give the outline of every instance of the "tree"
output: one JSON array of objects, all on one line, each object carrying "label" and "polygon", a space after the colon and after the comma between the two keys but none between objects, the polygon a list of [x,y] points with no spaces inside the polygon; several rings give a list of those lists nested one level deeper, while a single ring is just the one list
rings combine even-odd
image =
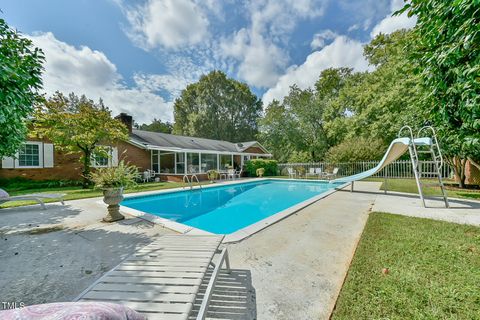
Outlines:
[{"label": "tree", "polygon": [[181,96],[174,102],[174,123],[173,132],[177,134],[237,142],[254,140],[258,131],[257,120],[261,117],[262,103],[250,90],[246,84],[229,78],[221,71],[213,71],[206,75],[202,76],[198,82],[188,85],[186,89],[182,91]]},{"label": "tree", "polygon": [[328,148],[337,142],[338,137],[329,134],[327,127],[328,123],[339,117],[345,117],[344,111],[337,103],[338,96],[347,79],[351,76],[351,69],[345,68],[327,69],[322,71],[314,89],[308,89],[302,90],[295,85],[291,87],[288,95],[284,98],[282,103],[274,101],[267,106],[264,118],[260,122],[261,132],[258,139],[281,161],[289,161],[293,159],[298,159],[300,154],[302,159],[309,161],[315,161],[322,160]]},{"label": "tree", "polygon": [[382,140],[377,139],[355,138],[353,139],[347,139],[335,146],[329,149],[326,155],[326,161],[333,163],[365,161],[380,160],[386,150],[386,147]]},{"label": "tree", "polygon": [[128,132],[126,126],[118,120],[111,117],[111,112],[108,108],[104,106],[101,100],[97,103],[83,96],[79,98],[72,92],[67,98],[62,94],[57,92],[43,104],[37,107],[35,117],[35,133],[52,141],[58,149],[68,153],[81,153],[80,161],[83,166],[82,174],[84,188],[88,187],[90,183],[89,176],[91,169],[91,157],[95,154],[105,154],[107,150],[98,144],[109,144],[116,140],[124,140],[128,139]]},{"label": "tree", "polygon": [[443,150],[449,163],[453,165],[458,178],[460,187],[464,187],[466,159],[471,158],[473,164],[478,163],[475,159],[480,159],[480,83],[479,79],[480,71],[480,2],[471,0],[444,1],[440,0],[411,0],[399,13],[407,11],[410,16],[414,14],[417,18],[417,23],[414,29],[415,41],[415,47],[410,56],[411,61],[417,64],[425,91],[423,98],[423,106],[429,118],[439,131]]},{"label": "tree", "polygon": [[145,124],[139,125],[135,124],[135,127],[140,130],[163,133],[168,133],[168,134],[172,133],[173,127],[173,125],[169,122],[163,122],[162,120],[154,118],[154,120],[149,124]]},{"label": "tree", "polygon": [[397,135],[398,131],[402,126],[407,124],[413,127],[421,126],[425,121],[425,116],[418,105],[422,95],[422,89],[418,75],[414,75],[414,67],[408,59],[408,54],[412,40],[412,35],[410,31],[401,30],[388,35],[380,34],[364,47],[364,55],[370,64],[376,68],[370,72],[358,73],[347,79],[346,83],[339,95],[338,106],[345,108],[338,111],[349,115],[345,117],[333,117],[326,126],[332,135],[349,139],[360,137],[383,141],[384,144],[389,144]]},{"label": "tree", "polygon": [[33,111],[33,105],[42,98],[37,92],[42,88],[42,81],[41,76],[43,69],[44,55],[41,50],[33,46],[31,41],[23,37],[16,31],[10,28],[3,19],[0,19],[0,158],[3,156],[11,156],[15,154],[21,143],[25,141],[29,117]]}]

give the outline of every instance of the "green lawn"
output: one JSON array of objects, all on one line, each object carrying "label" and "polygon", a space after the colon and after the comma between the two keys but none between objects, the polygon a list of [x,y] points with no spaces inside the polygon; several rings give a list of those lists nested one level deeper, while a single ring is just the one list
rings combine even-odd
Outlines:
[{"label": "green lawn", "polygon": [[[382,213],[371,213],[357,249],[345,283],[341,291],[332,319],[480,319],[480,228],[425,219],[407,217]],[[383,272],[384,268],[388,268],[388,273]]]},{"label": "green lawn", "polygon": [[[418,191],[415,179],[387,179],[387,190],[392,191],[402,192],[409,193],[418,194]],[[446,188],[447,190],[447,196],[457,198],[476,199],[480,199],[480,189],[461,189],[450,185],[454,183],[451,181],[444,181],[444,183],[448,184]],[[425,187],[423,188],[425,196],[440,196],[441,192],[440,188],[436,187]],[[365,181],[378,181],[382,182],[381,190],[384,190],[385,186],[384,179],[378,178],[370,178]],[[437,180],[431,180],[431,182],[435,182]]]},{"label": "green lawn", "polygon": [[[77,185],[73,187],[40,188],[36,189],[10,190],[7,187],[6,190],[11,196],[35,193],[63,193],[67,195],[63,198],[66,200],[71,200],[96,197],[102,196],[102,191],[93,189],[83,189]],[[146,183],[138,184],[135,188],[126,189],[124,193],[131,193],[166,189],[182,187],[184,183],[172,182],[153,182],[151,183]],[[34,201],[13,201],[1,204],[0,208],[13,207],[37,203]],[[54,202],[55,200],[46,199],[45,202]]]}]

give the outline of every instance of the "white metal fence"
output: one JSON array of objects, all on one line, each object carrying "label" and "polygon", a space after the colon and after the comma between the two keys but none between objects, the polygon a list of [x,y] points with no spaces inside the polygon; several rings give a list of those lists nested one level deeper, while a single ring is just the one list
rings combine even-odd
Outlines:
[{"label": "white metal fence", "polygon": [[[334,168],[338,167],[339,169],[337,176],[341,177],[346,176],[354,175],[373,168],[378,165],[379,161],[364,161],[362,162],[330,163],[328,162],[306,163],[288,163],[278,164],[279,174],[282,175],[287,175],[286,168],[290,167],[298,171],[309,172],[309,168],[321,168],[323,172],[331,172]],[[415,178],[412,168],[412,164],[410,160],[397,160],[386,167],[379,172],[373,175],[372,177],[385,177],[385,169],[389,178]],[[445,164],[441,169],[443,178],[450,178],[453,174],[452,169]],[[422,164],[422,172],[434,172],[435,168],[433,163]]]}]

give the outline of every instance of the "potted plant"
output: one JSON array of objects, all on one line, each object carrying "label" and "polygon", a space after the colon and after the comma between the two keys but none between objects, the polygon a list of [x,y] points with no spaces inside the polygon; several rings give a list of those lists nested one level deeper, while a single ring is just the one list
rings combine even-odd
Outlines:
[{"label": "potted plant", "polygon": [[211,183],[214,183],[214,180],[217,179],[219,174],[218,173],[216,170],[208,170],[207,172],[207,176]]},{"label": "potted plant", "polygon": [[137,167],[128,165],[127,166],[122,160],[117,167],[101,168],[91,173],[89,177],[94,184],[95,188],[103,190],[104,199],[103,200],[108,206],[108,215],[102,220],[106,222],[112,222],[124,219],[124,217],[119,210],[119,204],[123,199],[123,192],[124,188],[135,185],[135,181],[138,176],[138,171]]},{"label": "potted plant", "polygon": [[265,172],[265,169],[263,168],[258,168],[256,171],[256,175],[261,178],[261,176],[262,178]]}]

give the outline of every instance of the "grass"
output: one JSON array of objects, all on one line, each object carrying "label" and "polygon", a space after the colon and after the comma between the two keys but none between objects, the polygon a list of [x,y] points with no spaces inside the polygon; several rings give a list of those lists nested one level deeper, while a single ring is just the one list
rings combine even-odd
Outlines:
[{"label": "grass", "polygon": [[[21,190],[5,188],[8,193],[12,196],[36,193],[62,193],[66,194],[64,198],[66,200],[72,200],[96,197],[99,197],[103,195],[101,190],[91,189],[83,189],[79,186],[69,186],[65,187],[35,188],[23,189]],[[124,193],[132,193],[158,190],[182,187],[185,184],[177,182],[154,182],[150,183],[142,183],[133,188],[126,189]],[[12,201],[1,204],[0,208],[15,207],[37,203],[34,201]],[[45,202],[55,202],[55,199],[45,199]],[[201,184],[208,183],[209,182],[205,182]]]},{"label": "grass", "polygon": [[[387,179],[387,190],[392,191],[403,192],[407,193],[418,194],[418,191],[415,179]],[[457,187],[453,186],[454,182],[448,180],[443,182],[446,184],[447,196],[455,198],[480,199],[480,189],[461,189]],[[425,196],[440,196],[441,192],[439,187],[427,187],[427,186],[423,188]],[[384,190],[385,186],[384,179],[378,178],[370,178],[365,181],[378,181],[382,182],[381,190]],[[432,180],[426,182],[437,182],[437,180]]]},{"label": "grass", "polygon": [[[350,268],[344,285],[340,293],[332,319],[480,319],[480,228],[452,223],[380,213],[371,213]],[[388,273],[383,269],[388,267]]]}]

